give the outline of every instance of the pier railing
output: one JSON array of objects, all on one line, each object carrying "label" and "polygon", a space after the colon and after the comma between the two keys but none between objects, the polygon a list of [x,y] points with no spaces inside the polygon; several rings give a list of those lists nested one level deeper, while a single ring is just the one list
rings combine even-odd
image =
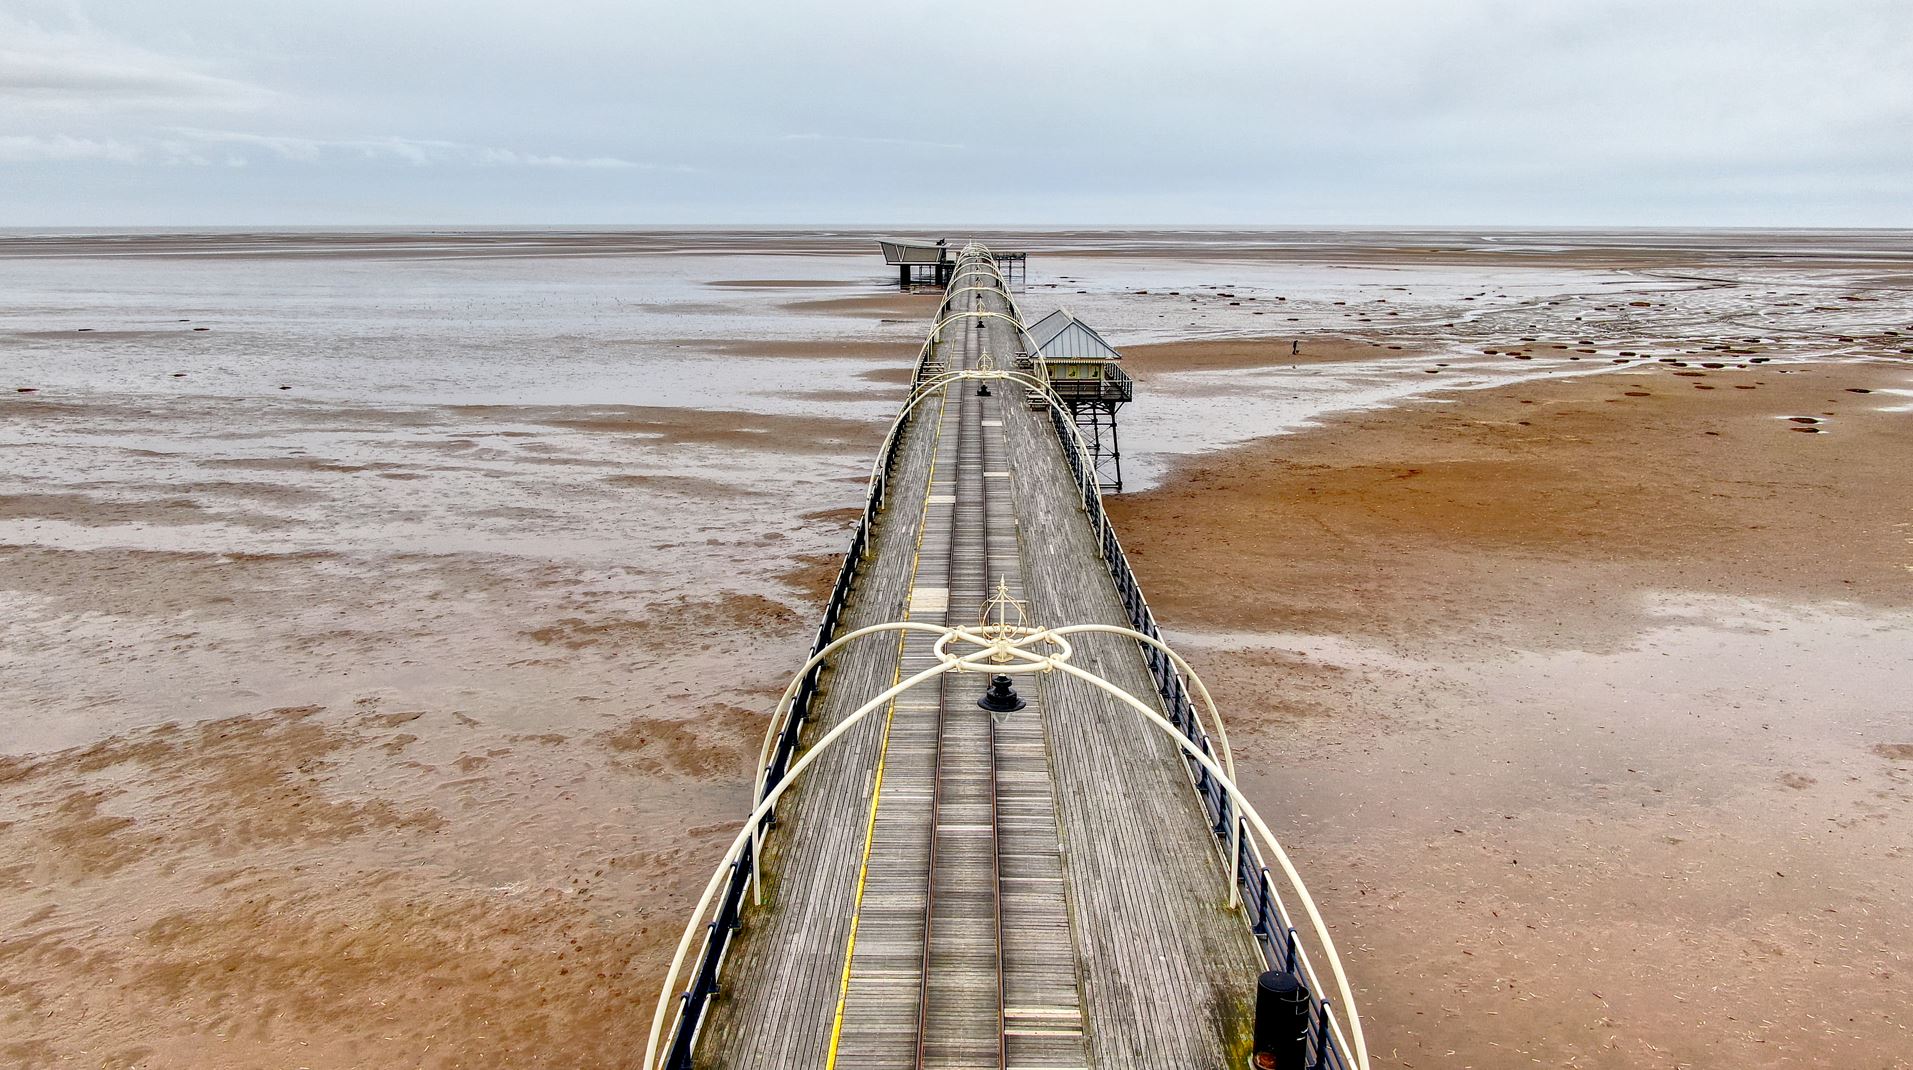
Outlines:
[{"label": "pier railing", "polygon": [[[1309,1026],[1312,1070],[1350,1070],[1353,1061],[1336,1045],[1329,1022],[1330,1008],[1322,998],[1326,992],[1308,961],[1259,848],[1225,790],[1201,765],[1184,758],[1196,792],[1225,861],[1233,842],[1239,852],[1235,869],[1246,914],[1269,969],[1288,973],[1312,992]],[[1099,479],[1073,446],[1077,433],[1062,412],[1051,408],[1050,417],[1092,527],[1100,535],[1101,551],[1132,628],[1162,642],[1162,635],[1103,507]],[[1221,759],[1210,736],[1202,724],[1188,688],[1168,656],[1153,646],[1138,644],[1172,723],[1208,756]]]},{"label": "pier railing", "polygon": [[[712,997],[717,994],[723,959],[738,928],[755,861],[751,845],[730,866],[717,907],[708,925],[688,986],[679,998],[678,1016],[671,1035],[667,1065],[673,1070],[690,1070],[697,1037]],[[905,435],[890,436],[869,487],[865,506],[846,552],[811,648],[813,658],[832,642],[866,558],[875,520],[887,500],[888,481]],[[765,796],[782,781],[795,756],[826,666],[820,662],[802,677],[793,698],[790,714],[772,749],[762,788]],[[774,814],[762,823],[765,830],[775,826]]]},{"label": "pier railing", "polygon": [[[712,997],[717,994],[724,957],[741,923],[741,913],[757,860],[753,854],[758,838],[731,865],[693,967],[689,984],[681,995],[669,1045],[667,1066],[674,1070],[690,1070],[696,1042]],[[865,506],[843,560],[810,651],[813,659],[833,640],[865,561],[875,521],[887,501],[888,485],[897,455],[906,437],[899,428],[887,440],[869,486]],[[796,755],[821,684],[826,664],[819,662],[801,679],[764,771],[759,802],[782,781]],[[918,352],[913,370],[913,383],[921,384],[930,372],[936,334],[934,329]],[[969,269],[963,261],[976,259],[967,255],[958,259],[957,274]],[[764,831],[775,826],[774,814],[763,822]]]},{"label": "pier railing", "polygon": [[[1312,996],[1309,1022],[1311,1070],[1351,1070],[1352,1060],[1334,1041],[1322,984],[1310,965],[1259,848],[1222,786],[1196,762],[1185,759],[1197,794],[1225,860],[1231,843],[1238,844],[1237,872],[1245,912],[1269,968],[1288,973],[1308,986]],[[671,1030],[666,1066],[674,1070],[691,1070],[696,1042],[712,998],[717,994],[724,958],[738,929],[756,861],[748,844],[728,869],[687,986],[678,998],[677,1016]],[[1161,633],[1104,510],[1099,481],[1078,443],[1078,434],[1059,405],[1049,407],[1051,421],[1132,628],[1160,641]],[[818,627],[811,653],[813,658],[832,642],[864,564],[876,519],[887,501],[888,481],[906,435],[894,432],[887,440],[871,481],[865,504]],[[1153,647],[1138,643],[1170,721],[1209,757],[1220,759],[1183,680],[1166,654]],[[771,752],[761,790],[767,794],[783,780],[796,755],[826,668],[820,661],[800,680],[787,718]],[[914,379],[919,385],[930,377],[932,344],[928,340],[917,356]],[[775,814],[764,818],[763,829],[775,827]]]},{"label": "pier railing", "polygon": [[1101,377],[1094,379],[1074,379],[1050,377],[1046,375],[1044,379],[1058,398],[1067,401],[1096,401],[1114,403],[1128,403],[1134,398],[1134,382],[1122,369],[1112,365],[1101,370]]},{"label": "pier railing", "polygon": [[[686,989],[679,997],[678,1015],[672,1030],[667,1065],[673,1070],[690,1070],[697,1037],[712,998],[717,993],[724,957],[741,922],[741,914],[756,860],[753,851],[761,839],[755,839],[730,866]],[[865,506],[843,559],[810,652],[813,659],[834,639],[851,594],[864,567],[875,522],[887,500],[888,486],[898,453],[906,439],[900,424],[887,439],[869,485]],[[783,780],[797,753],[827,665],[820,661],[801,678],[763,774],[760,801]],[[917,353],[912,382],[921,385],[930,374],[935,330]],[[766,831],[775,826],[774,812],[761,826]]]}]

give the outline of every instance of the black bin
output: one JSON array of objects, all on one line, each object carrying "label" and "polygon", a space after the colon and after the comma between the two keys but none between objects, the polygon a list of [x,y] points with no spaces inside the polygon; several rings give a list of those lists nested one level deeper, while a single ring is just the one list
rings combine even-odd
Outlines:
[{"label": "black bin", "polygon": [[1271,970],[1260,975],[1257,988],[1253,1034],[1253,1066],[1260,1070],[1308,1070],[1309,1035],[1312,1012],[1311,993],[1305,984],[1288,972]]}]

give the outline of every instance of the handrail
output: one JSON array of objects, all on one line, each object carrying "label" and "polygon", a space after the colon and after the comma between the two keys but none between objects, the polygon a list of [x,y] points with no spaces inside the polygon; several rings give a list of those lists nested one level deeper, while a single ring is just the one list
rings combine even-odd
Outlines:
[{"label": "handrail", "polygon": [[[821,679],[823,652],[831,648],[850,594],[860,576],[876,519],[887,502],[889,474],[901,441],[892,429],[874,464],[863,510],[837,575],[814,641],[811,658],[797,680],[788,701],[780,703],[786,714],[782,726],[766,738],[767,762],[760,764],[759,793],[756,797],[762,799],[765,781],[779,781],[792,762]],[[731,935],[728,927],[711,928],[699,956],[697,977],[679,1012],[680,1027],[688,1018],[689,1028],[674,1028],[671,1050],[674,1065],[688,1066],[704,1006],[716,987],[716,977]],[[753,828],[751,857],[746,865],[734,867],[724,898],[727,910],[736,911],[748,886],[754,898],[761,896],[757,867],[763,828]],[[920,374],[924,351],[920,351],[918,361]]]},{"label": "handrail", "polygon": [[[1364,1035],[1351,987],[1326,924],[1295,867],[1271,829],[1236,783],[1212,757],[1205,738],[1201,748],[1180,729],[1140,700],[1102,677],[1071,664],[1059,663],[1056,668],[1089,682],[1136,709],[1150,722],[1166,732],[1190,760],[1207,772],[1241,810],[1242,815],[1275,854],[1291,886],[1303,903],[1331,966],[1343,1004],[1349,1013],[1358,1070],[1367,1070],[1368,1062]],[[1301,960],[1314,986],[1311,990],[1317,1000],[1325,1003],[1320,982],[1304,955]],[[1339,1031],[1330,1022],[1330,1030],[1339,1037]],[[1073,629],[1055,629],[1062,634]]]},{"label": "handrail", "polygon": [[[1067,409],[1046,382],[1023,373],[1005,369],[967,370],[943,374],[916,387],[894,418],[873,465],[865,514],[838,580],[848,594],[847,577],[855,579],[851,564],[867,541],[865,527],[882,507],[887,488],[887,473],[900,443],[902,430],[915,409],[938,391],[958,382],[973,380],[1016,382],[1042,395],[1054,417],[1066,417]],[[807,696],[794,682],[773,712],[761,750],[755,797],[761,797],[767,783],[777,776],[777,754],[772,741],[788,736],[793,740],[808,712]],[[1079,464],[1093,465],[1093,453],[1086,439],[1072,422],[1064,421],[1072,433]],[[827,648],[828,633],[820,629],[818,641],[813,648],[812,663],[820,661]],[[834,626],[840,594],[835,589],[825,619]],[[811,677],[801,677],[809,681],[814,691],[815,681]]]},{"label": "handrail", "polygon": [[1001,274],[986,266],[973,264],[969,266],[959,268],[952,273],[950,281],[954,283],[957,279],[976,275],[994,279],[1001,284],[1007,290],[1008,282]]},{"label": "handrail", "polygon": [[[1267,870],[1253,841],[1241,839],[1241,815],[1231,811],[1230,799],[1196,762],[1191,777],[1198,797],[1215,822],[1212,827],[1220,844],[1225,840],[1232,855],[1241,851],[1240,864],[1232,867],[1246,895],[1241,901],[1269,965],[1307,979],[1320,1011],[1321,1051],[1325,1066],[1339,1066],[1348,1046],[1331,1044],[1333,1020],[1308,954],[1293,940],[1293,928],[1285,905],[1268,881]],[[1159,639],[1161,632],[1103,507],[1101,486],[1091,456],[1083,449],[1081,432],[1057,405],[1050,408],[1051,425],[1062,445],[1090,522],[1101,534],[1101,552],[1135,631]],[[1154,677],[1165,708],[1206,751],[1209,747],[1208,735],[1177,671],[1181,666],[1147,646],[1141,652]],[[1346,1006],[1359,1039],[1359,1021],[1351,998]],[[1366,1051],[1358,1046],[1355,1054],[1366,1066]]]},{"label": "handrail", "polygon": [[[919,404],[937,391],[969,378],[1019,381],[1046,401],[1051,421],[1133,629],[1106,625],[1074,626],[1068,631],[1104,631],[1127,635],[1137,642],[1170,718],[1165,721],[1114,685],[1099,682],[1172,734],[1191,768],[1192,786],[1212,819],[1219,850],[1227,842],[1230,904],[1242,906],[1269,965],[1306,979],[1315,995],[1309,1033],[1320,1067],[1335,1070],[1368,1070],[1359,1015],[1331,939],[1289,858],[1236,785],[1233,758],[1219,710],[1194,669],[1165,643],[1104,510],[1092,451],[1045,375],[996,370],[925,375],[928,358],[945,324],[968,315],[1008,319],[1026,342],[1032,342],[1005,280],[973,242],[957,260],[970,259],[994,273],[1013,315],[976,311],[945,318],[950,292],[939,306],[937,322],[919,349],[911,395],[891,427],[875,461],[863,511],[840,569],[809,657],[781,697],[760,751],[755,808],[711,879],[679,945],[654,1021],[644,1070],[654,1070],[664,1018],[697,926],[721,886],[717,917],[707,925],[693,980],[680,997],[666,1057],[672,1070],[689,1070],[692,1051],[747,890],[755,901],[761,896],[760,864],[764,831],[775,826],[775,805],[795,777],[854,722],[908,685],[903,683],[841,721],[801,757],[795,756],[827,659],[854,640],[888,630],[944,630],[921,622],[871,626],[835,636],[867,554],[875,522],[887,502],[889,475],[903,441],[901,430]],[[1352,1048],[1343,1035],[1254,837],[1244,837],[1245,826],[1268,841],[1284,874],[1301,897],[1333,969],[1356,1042]],[[1203,717],[1205,709],[1216,725],[1214,745]],[[1200,707],[1189,696],[1193,685]]]},{"label": "handrail", "polygon": [[[950,671],[951,665],[942,663],[903,680],[876,696],[839,722],[790,767],[786,775],[770,786],[764,798],[755,806],[712,875],[682,936],[664,982],[642,1066],[648,1070],[658,1066],[658,1047],[664,1031],[664,1023],[676,989],[677,974],[681,970],[700,921],[709,910],[728,870],[734,886],[743,863],[742,856],[755,836],[755,826],[767,818],[780,797],[795,783],[798,776],[830,749],[832,745],[873,710],[920,683]],[[684,1025],[694,1009],[689,1002],[698,996],[687,991],[673,1034],[673,1045],[667,1054],[677,1066],[680,1050],[687,1066],[696,1023],[688,1033]],[[699,959],[710,961],[708,939],[705,952]],[[972,657],[990,656],[985,649]],[[727,912],[720,908],[720,920],[730,924],[722,915]],[[709,992],[697,994],[708,1000]],[[695,1009],[701,1012],[701,1001]]]},{"label": "handrail", "polygon": [[[1241,856],[1231,868],[1236,874],[1230,902],[1242,904],[1269,964],[1306,977],[1321,1009],[1322,1050],[1329,1066],[1339,1066],[1347,1046],[1330,1043],[1332,1018],[1320,996],[1324,991],[1307,955],[1289,936],[1277,946],[1275,921],[1284,933],[1293,932],[1286,906],[1268,881],[1267,870],[1253,841],[1242,841],[1240,813],[1231,812],[1229,797],[1192,761],[1192,785],[1212,818],[1219,848],[1226,842],[1232,857]],[[1076,427],[1039,364],[1036,377],[1017,377],[1034,383],[1048,402],[1052,427],[1062,444],[1090,521],[1100,536],[1102,554],[1136,631],[1160,639],[1160,631],[1103,507],[1101,485],[1095,473],[1093,455],[1080,429]],[[1155,679],[1165,706],[1185,727],[1187,734],[1209,748],[1208,734],[1172,659],[1147,647],[1141,652]],[[934,330],[924,346],[925,354],[936,339]],[[1353,1020],[1356,1015],[1352,1001],[1347,1005]]]},{"label": "handrail", "polygon": [[[833,639],[864,563],[876,519],[887,503],[889,475],[902,442],[901,430],[910,411],[935,390],[965,378],[989,377],[1015,380],[1047,394],[1052,409],[1063,411],[1060,401],[1038,380],[1015,372],[963,372],[925,382],[924,363],[937,338],[934,331],[927,336],[918,353],[912,398],[895,420],[873,464],[865,505],[840,568],[812,647],[812,656],[775,713],[760,754],[757,798],[762,798],[790,767],[820,683],[826,649],[833,648]],[[716,987],[716,979],[730,936],[729,928],[711,929],[699,957],[698,975],[680,1010],[680,1021],[690,1018],[690,1027],[673,1032],[672,1057],[687,1065],[704,1005]],[[759,865],[763,831],[774,826],[774,817],[753,824],[749,858],[733,866],[732,880],[723,897],[728,910],[737,910],[747,889],[755,901],[761,897]],[[1079,437],[1075,447],[1088,459],[1088,444]],[[1021,333],[1020,319],[1007,317]]]},{"label": "handrail", "polygon": [[1021,331],[1024,325],[1012,315],[1005,313],[976,310],[952,312],[935,323],[932,329],[932,337],[938,339],[942,328],[955,320],[969,318],[987,319],[992,318],[1004,319]]}]

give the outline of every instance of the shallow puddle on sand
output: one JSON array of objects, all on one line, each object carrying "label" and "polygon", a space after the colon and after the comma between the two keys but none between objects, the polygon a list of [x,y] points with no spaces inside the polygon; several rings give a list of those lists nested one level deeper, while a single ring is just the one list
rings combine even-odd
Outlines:
[{"label": "shallow puddle on sand", "polygon": [[1737,1066],[1874,1065],[1881,1053],[1908,1049],[1902,983],[1913,962],[1913,857],[1904,836],[1913,819],[1913,768],[1892,745],[1913,740],[1913,615],[1835,603],[1802,605],[1673,592],[1644,593],[1639,631],[1618,648],[1497,651],[1472,643],[1445,657],[1317,636],[1197,633],[1174,636],[1226,681],[1245,779],[1294,854],[1341,940],[1367,1009],[1372,1047],[1384,1065]]},{"label": "shallow puddle on sand", "polygon": [[[1158,374],[1138,385],[1147,400],[1124,411],[1120,428],[1124,450],[1124,481],[1127,492],[1157,487],[1180,460],[1255,439],[1298,431],[1336,414],[1429,401],[1440,405],[1447,391],[1490,388],[1537,380],[1612,373],[1611,366],[1550,359],[1511,364],[1472,354],[1432,354],[1296,366]],[[1426,374],[1440,361],[1441,375]]]},{"label": "shallow puddle on sand", "polygon": [[[45,393],[147,392],[158,395],[270,396],[284,385],[294,397],[373,403],[670,404],[800,412],[790,395],[840,374],[855,374],[838,362],[758,361],[723,350],[728,341],[813,343],[848,336],[863,340],[890,335],[907,355],[921,339],[920,324],[881,325],[863,318],[791,314],[772,294],[709,285],[710,281],[763,274],[764,257],[655,255],[618,257],[429,259],[82,258],[17,260],[0,257],[0,287],[10,295],[0,326],[8,345],[8,386],[33,386]],[[818,256],[773,261],[809,275],[841,275],[879,289],[875,258]]]}]

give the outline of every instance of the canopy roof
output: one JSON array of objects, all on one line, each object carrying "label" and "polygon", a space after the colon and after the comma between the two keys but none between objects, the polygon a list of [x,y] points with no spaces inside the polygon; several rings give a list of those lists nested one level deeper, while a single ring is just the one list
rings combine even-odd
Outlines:
[{"label": "canopy roof", "polygon": [[935,242],[895,238],[880,238],[879,244],[887,264],[933,264],[947,260],[947,246],[941,241]]},{"label": "canopy roof", "polygon": [[1120,360],[1120,353],[1097,332],[1065,309],[1059,308],[1027,328],[1032,344],[1036,347],[1030,356],[1044,360]]}]

